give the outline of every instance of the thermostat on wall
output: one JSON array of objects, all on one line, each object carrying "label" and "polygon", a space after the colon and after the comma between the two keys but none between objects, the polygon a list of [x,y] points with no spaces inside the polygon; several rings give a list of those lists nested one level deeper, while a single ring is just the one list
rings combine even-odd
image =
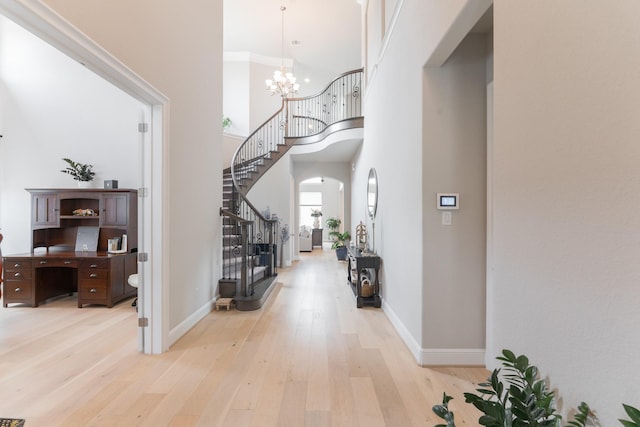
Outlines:
[{"label": "thermostat on wall", "polygon": [[459,209],[459,193],[437,193],[437,209],[444,210],[455,210]]}]

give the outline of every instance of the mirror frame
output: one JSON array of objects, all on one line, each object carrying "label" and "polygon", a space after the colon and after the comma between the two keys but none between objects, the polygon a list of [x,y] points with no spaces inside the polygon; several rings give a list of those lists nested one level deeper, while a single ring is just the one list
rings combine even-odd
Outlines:
[{"label": "mirror frame", "polygon": [[[369,170],[369,174],[367,182],[367,206],[369,217],[374,220],[377,212],[378,196],[378,182],[377,173],[374,167]],[[370,204],[370,195],[373,195],[373,202],[374,203]]]}]

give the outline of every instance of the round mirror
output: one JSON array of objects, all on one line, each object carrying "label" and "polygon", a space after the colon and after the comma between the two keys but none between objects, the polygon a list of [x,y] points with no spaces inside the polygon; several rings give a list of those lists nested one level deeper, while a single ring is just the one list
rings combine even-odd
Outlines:
[{"label": "round mirror", "polygon": [[374,219],[376,215],[378,194],[378,184],[376,170],[372,167],[369,172],[367,187],[367,200],[368,212],[371,219]]}]

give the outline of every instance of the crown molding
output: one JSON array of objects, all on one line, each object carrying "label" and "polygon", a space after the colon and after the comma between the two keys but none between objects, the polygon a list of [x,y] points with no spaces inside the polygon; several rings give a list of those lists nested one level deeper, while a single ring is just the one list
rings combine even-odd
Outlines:
[{"label": "crown molding", "polygon": [[263,55],[250,52],[223,52],[223,62],[236,62],[255,63],[268,66],[279,67],[282,65],[287,68],[292,68],[294,61],[292,58],[282,58]]}]

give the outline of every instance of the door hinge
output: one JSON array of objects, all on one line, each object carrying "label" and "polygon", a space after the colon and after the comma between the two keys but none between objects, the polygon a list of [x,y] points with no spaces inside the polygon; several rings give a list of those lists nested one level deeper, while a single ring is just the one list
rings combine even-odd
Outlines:
[{"label": "door hinge", "polygon": [[137,258],[138,262],[147,262],[148,260],[148,253],[144,252],[139,252]]},{"label": "door hinge", "polygon": [[143,133],[144,133],[148,132],[148,123],[139,123],[138,126],[138,132]]},{"label": "door hinge", "polygon": [[141,197],[148,197],[148,188],[144,187],[138,189],[138,196]]},{"label": "door hinge", "polygon": [[138,326],[141,327],[148,327],[148,318],[144,317],[140,317],[139,319],[138,317]]}]

